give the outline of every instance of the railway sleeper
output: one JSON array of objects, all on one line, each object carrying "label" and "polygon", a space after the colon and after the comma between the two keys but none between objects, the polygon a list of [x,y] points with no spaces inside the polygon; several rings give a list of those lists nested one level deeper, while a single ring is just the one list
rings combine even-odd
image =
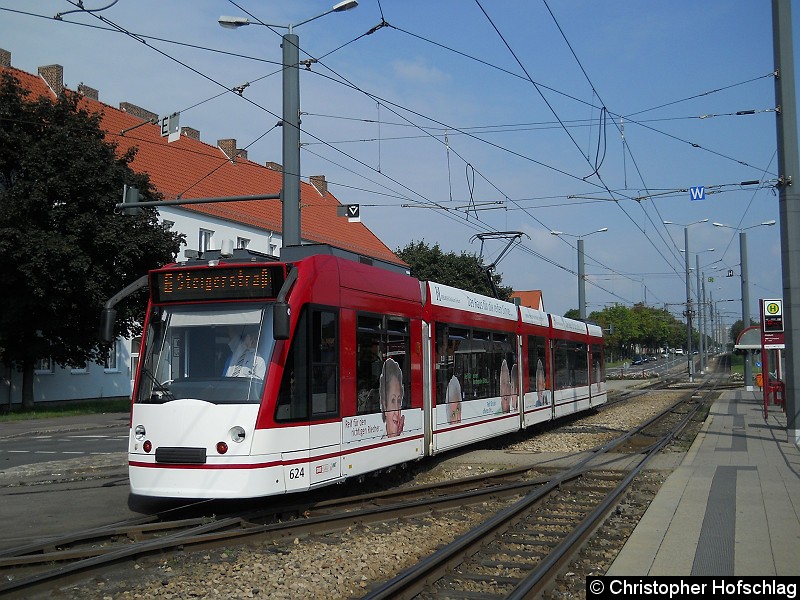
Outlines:
[{"label": "railway sleeper", "polygon": [[495,575],[483,575],[475,573],[460,573],[458,579],[470,582],[475,582],[487,584],[494,586],[504,586],[512,588],[519,584],[522,579],[520,578]]},{"label": "railway sleeper", "polygon": [[484,599],[491,598],[506,598],[509,593],[513,590],[515,584],[502,585],[497,582],[496,578],[470,580],[462,578],[455,578],[445,581],[441,581],[437,584],[437,588],[441,585],[448,586],[441,590],[437,589],[434,593],[436,598],[452,598],[456,599],[467,598],[480,598]]},{"label": "railway sleeper", "polygon": [[498,555],[502,555],[508,559],[516,558],[521,560],[530,559],[530,561],[537,561],[551,553],[553,546],[548,546],[540,545],[536,550],[537,546],[533,546],[526,548],[521,548],[513,550],[503,551],[501,550],[482,553],[488,558],[479,559],[488,566],[495,566],[499,563],[505,564],[505,559],[501,559]]},{"label": "railway sleeper", "polygon": [[[545,552],[526,552],[523,554],[532,560],[524,562],[517,562],[503,561],[502,566],[507,569],[514,569],[524,571],[528,571],[549,554]],[[492,568],[496,569],[498,565],[497,561],[481,560],[478,563],[487,568]]]},{"label": "railway sleeper", "polygon": [[497,598],[501,600],[506,597],[506,594],[492,594],[490,595],[486,592],[478,592],[462,590],[442,590],[440,591],[435,591],[432,593],[426,593],[422,598],[434,598],[438,600],[467,600],[471,599],[482,600],[488,600],[492,598]]}]

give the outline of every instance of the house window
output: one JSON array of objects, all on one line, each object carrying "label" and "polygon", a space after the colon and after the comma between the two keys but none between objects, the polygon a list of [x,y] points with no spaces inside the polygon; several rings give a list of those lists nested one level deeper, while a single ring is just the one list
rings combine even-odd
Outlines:
[{"label": "house window", "polygon": [[104,367],[105,371],[118,371],[117,361],[118,351],[118,342],[116,339],[109,348],[105,357],[104,363]]},{"label": "house window", "polygon": [[37,360],[34,367],[36,374],[54,374],[54,366],[52,358],[48,357]]},{"label": "house window", "polygon": [[205,252],[211,248],[214,232],[210,230],[200,229],[199,234],[198,248],[200,252]]},{"label": "house window", "polygon": [[237,237],[236,248],[239,249],[247,249],[250,243],[250,239],[241,237]]}]

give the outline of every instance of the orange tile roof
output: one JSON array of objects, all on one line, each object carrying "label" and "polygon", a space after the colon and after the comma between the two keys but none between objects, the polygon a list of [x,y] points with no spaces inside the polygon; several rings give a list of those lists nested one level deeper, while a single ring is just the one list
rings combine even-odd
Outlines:
[{"label": "orange tile roof", "polygon": [[530,291],[515,291],[511,294],[511,298],[519,298],[521,306],[531,308],[537,310],[544,310],[543,298],[541,290],[532,290]]},{"label": "orange tile roof", "polygon": [[[84,109],[102,114],[102,127],[107,132],[106,141],[117,143],[120,154],[132,146],[138,147],[138,152],[131,166],[136,172],[147,172],[152,183],[167,199],[241,196],[279,193],[282,185],[281,173],[241,157],[231,162],[220,148],[185,136],[171,143],[161,136],[161,127],[155,124],[143,124],[142,119],[94,99],[83,97],[80,103]],[[400,265],[406,264],[362,223],[351,223],[344,217],[337,217],[337,208],[342,204],[329,192],[323,197],[312,184],[301,181],[301,238],[311,242],[327,244]],[[209,204],[187,205],[182,208],[269,231],[281,232],[281,204],[279,200],[265,200]],[[2,71],[8,71],[35,95],[55,96],[42,78],[12,67],[0,67]]]}]

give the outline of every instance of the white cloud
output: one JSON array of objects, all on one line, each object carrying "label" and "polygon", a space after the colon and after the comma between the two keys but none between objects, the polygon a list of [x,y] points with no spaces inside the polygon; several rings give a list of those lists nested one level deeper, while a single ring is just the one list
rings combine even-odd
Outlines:
[{"label": "white cloud", "polygon": [[412,60],[404,59],[399,59],[392,62],[392,67],[394,72],[397,77],[409,83],[418,84],[438,84],[447,82],[451,79],[449,75],[434,66],[428,65],[426,60],[420,56]]}]

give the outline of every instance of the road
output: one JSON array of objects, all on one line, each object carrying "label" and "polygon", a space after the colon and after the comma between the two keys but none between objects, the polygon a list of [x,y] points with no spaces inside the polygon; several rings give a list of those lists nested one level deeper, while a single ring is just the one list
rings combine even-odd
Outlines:
[{"label": "road", "polygon": [[8,468],[48,461],[107,454],[127,451],[128,430],[126,426],[109,429],[88,430],[69,434],[36,434],[19,438],[0,440],[0,470]]},{"label": "road", "polygon": [[129,427],[129,416],[124,413],[103,414],[75,416],[45,419],[34,419],[23,421],[10,421],[0,424],[0,473],[12,468],[46,462],[105,455],[126,452]]},{"label": "road", "polygon": [[[642,372],[662,375],[669,371],[675,371],[680,368],[686,369],[688,364],[688,360],[687,356],[671,356],[667,359],[659,358],[655,361],[648,361],[641,365],[631,365],[629,361],[624,367],[612,367],[607,368],[607,377],[620,378],[622,371],[626,374],[641,374]],[[695,361],[699,360],[696,355]]]}]

